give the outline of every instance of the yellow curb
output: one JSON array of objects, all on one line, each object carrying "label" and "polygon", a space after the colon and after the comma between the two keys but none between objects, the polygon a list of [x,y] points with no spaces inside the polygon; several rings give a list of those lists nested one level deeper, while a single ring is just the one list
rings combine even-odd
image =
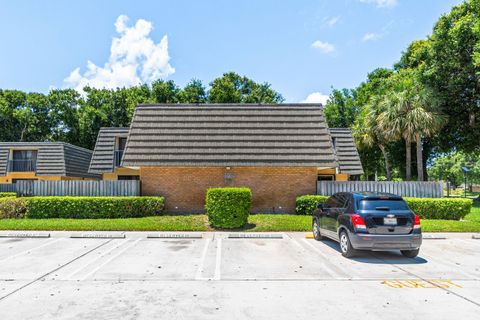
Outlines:
[{"label": "yellow curb", "polygon": [[309,239],[313,239],[314,238],[313,233],[309,233],[305,235],[305,238]]}]

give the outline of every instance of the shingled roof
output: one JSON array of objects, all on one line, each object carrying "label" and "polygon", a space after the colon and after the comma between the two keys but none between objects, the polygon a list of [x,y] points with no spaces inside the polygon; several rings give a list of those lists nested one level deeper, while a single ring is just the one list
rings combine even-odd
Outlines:
[{"label": "shingled roof", "polygon": [[0,176],[6,176],[8,163],[11,148],[12,149],[37,149],[36,176],[64,176],[71,177],[98,178],[97,175],[89,173],[88,169],[93,151],[69,144],[61,142],[0,142]]},{"label": "shingled roof", "polygon": [[352,133],[352,131],[348,128],[330,128],[330,132],[332,139],[335,139],[335,143],[334,143],[336,158],[339,165],[339,172],[348,174],[353,175],[360,175],[364,173],[363,169],[357,149]]},{"label": "shingled roof", "polygon": [[90,164],[89,172],[94,173],[103,173],[114,172],[115,166],[114,168],[115,143],[117,137],[127,137],[129,132],[129,128],[102,127],[98,134],[93,154],[91,163]]},{"label": "shingled roof", "polygon": [[261,105],[257,104],[204,104],[200,105],[184,104],[175,104],[171,105],[141,105],[136,108],[121,166],[133,167],[152,166],[306,166],[328,168],[337,167],[326,122],[320,105],[302,104]]}]

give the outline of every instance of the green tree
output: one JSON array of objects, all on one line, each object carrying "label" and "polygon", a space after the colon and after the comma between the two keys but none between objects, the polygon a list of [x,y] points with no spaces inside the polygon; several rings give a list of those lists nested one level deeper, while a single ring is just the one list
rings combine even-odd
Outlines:
[{"label": "green tree", "polygon": [[162,80],[157,80],[152,82],[152,96],[155,103],[178,103],[178,97],[180,90],[176,84],[171,80],[166,81]]},{"label": "green tree", "polygon": [[205,103],[207,100],[207,94],[206,89],[201,81],[196,79],[192,79],[178,94],[178,101],[182,103]]},{"label": "green tree", "polygon": [[280,94],[272,89],[270,85],[266,83],[262,84],[259,84],[244,76],[243,77],[233,72],[223,74],[223,76],[215,79],[210,83],[210,87],[208,99],[210,103],[269,103],[281,103],[284,99]]},{"label": "green tree", "polygon": [[355,96],[355,90],[345,89],[340,90],[334,89],[330,95],[329,99],[324,108],[324,113],[329,127],[342,127],[347,128],[352,127],[359,112],[359,109],[356,103]]}]

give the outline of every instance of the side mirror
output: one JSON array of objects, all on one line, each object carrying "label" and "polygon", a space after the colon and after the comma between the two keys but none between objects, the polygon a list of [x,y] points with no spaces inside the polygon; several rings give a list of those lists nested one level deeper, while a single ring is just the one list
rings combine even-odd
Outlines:
[{"label": "side mirror", "polygon": [[317,206],[318,209],[323,209],[324,208],[324,204],[322,203],[318,203]]}]

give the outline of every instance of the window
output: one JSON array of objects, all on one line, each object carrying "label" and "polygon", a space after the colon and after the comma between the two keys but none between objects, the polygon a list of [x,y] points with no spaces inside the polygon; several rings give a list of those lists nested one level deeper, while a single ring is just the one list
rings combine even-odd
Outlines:
[{"label": "window", "polygon": [[334,181],[335,179],[334,180],[334,175],[318,175],[318,176],[317,180],[320,181]]},{"label": "window", "polygon": [[115,166],[120,166],[123,155],[124,150],[125,150],[127,139],[126,137],[118,137],[116,142],[115,159]]},{"label": "window", "polygon": [[335,137],[332,137],[332,144],[334,152],[336,153],[337,142]]},{"label": "window", "polygon": [[390,199],[392,200],[368,199],[364,199],[366,200],[362,200],[358,201],[357,206],[359,210],[409,210],[408,206],[405,201],[400,199],[396,200]]},{"label": "window", "polygon": [[12,150],[12,157],[9,161],[8,167],[8,171],[13,172],[29,172],[36,171],[37,150]]},{"label": "window", "polygon": [[126,175],[119,175],[118,178],[118,180],[140,180],[139,176],[137,175],[128,176]]}]

